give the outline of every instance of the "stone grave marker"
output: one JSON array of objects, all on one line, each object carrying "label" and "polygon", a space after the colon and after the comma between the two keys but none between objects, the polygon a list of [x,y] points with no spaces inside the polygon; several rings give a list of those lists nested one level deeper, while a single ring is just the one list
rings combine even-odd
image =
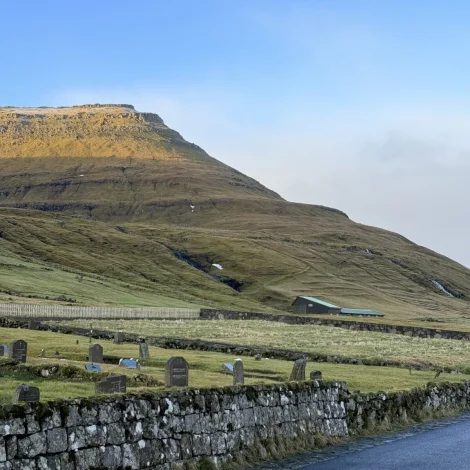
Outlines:
[{"label": "stone grave marker", "polygon": [[40,402],[40,393],[38,388],[24,384],[17,386],[14,394],[12,402],[14,403],[25,402]]},{"label": "stone grave marker", "polygon": [[28,321],[28,329],[33,330],[38,330],[38,329],[40,322],[37,320],[32,319]]},{"label": "stone grave marker", "polygon": [[223,367],[224,372],[226,372],[228,374],[233,374],[233,365],[229,363],[224,363],[222,367]]},{"label": "stone grave marker", "polygon": [[261,354],[256,354],[254,357],[255,361],[261,361],[262,359],[262,358]]},{"label": "stone grave marker", "polygon": [[124,334],[121,330],[117,332],[116,332],[114,336],[114,344],[121,344],[123,341]]},{"label": "stone grave marker", "polygon": [[10,351],[10,357],[18,361],[23,363],[26,362],[27,356],[27,342],[23,340],[17,340],[12,342],[9,349]]},{"label": "stone grave marker", "polygon": [[113,376],[107,377],[101,381],[95,384],[95,393],[99,395],[99,394],[126,393],[126,375],[117,375]]},{"label": "stone grave marker", "polygon": [[188,386],[189,378],[189,367],[187,361],[182,357],[171,357],[167,362],[165,366],[165,386],[172,386],[181,387]]},{"label": "stone grave marker", "polygon": [[4,344],[1,344],[0,347],[0,356],[7,356],[8,354],[8,345]]},{"label": "stone grave marker", "polygon": [[307,361],[306,359],[297,359],[294,363],[293,369],[290,376],[290,381],[304,381],[305,379],[305,372]]},{"label": "stone grave marker", "polygon": [[321,380],[322,378],[322,372],[317,370],[310,372],[310,380]]},{"label": "stone grave marker", "polygon": [[86,363],[85,368],[88,372],[94,372],[101,373],[102,371],[101,366],[97,364],[87,364]]},{"label": "stone grave marker", "polygon": [[239,359],[235,359],[233,369],[233,385],[243,385],[244,383],[244,371],[243,362],[242,360],[238,358]]},{"label": "stone grave marker", "polygon": [[89,351],[88,358],[90,362],[95,363],[103,363],[103,348],[101,345],[97,344],[91,344],[89,347]]},{"label": "stone grave marker", "polygon": [[144,341],[143,341],[139,343],[139,357],[142,359],[147,359],[150,357],[149,352],[148,344]]},{"label": "stone grave marker", "polygon": [[40,357],[45,358],[46,356],[46,351],[47,350],[43,349],[41,351]]},{"label": "stone grave marker", "polygon": [[132,358],[129,359],[125,358],[121,358],[119,362],[119,366],[122,367],[131,368],[135,368],[140,369],[140,365],[139,361]]}]

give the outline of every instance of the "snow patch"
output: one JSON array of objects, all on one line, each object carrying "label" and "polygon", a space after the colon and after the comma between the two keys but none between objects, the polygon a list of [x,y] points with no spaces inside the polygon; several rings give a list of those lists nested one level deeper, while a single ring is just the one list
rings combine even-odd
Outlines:
[{"label": "snow patch", "polygon": [[221,265],[217,263],[213,263],[212,266],[216,267],[217,269],[221,270],[223,269],[222,265]]},{"label": "snow patch", "polygon": [[435,280],[430,281],[440,290],[450,297],[454,297],[452,293],[451,293],[443,286],[437,281]]}]

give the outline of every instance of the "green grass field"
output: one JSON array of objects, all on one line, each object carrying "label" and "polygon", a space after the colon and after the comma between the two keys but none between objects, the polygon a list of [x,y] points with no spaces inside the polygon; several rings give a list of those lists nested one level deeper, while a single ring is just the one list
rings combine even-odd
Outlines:
[{"label": "green grass field", "polygon": [[[434,371],[414,371],[410,374],[406,369],[396,368],[319,363],[307,363],[307,377],[311,370],[322,370],[324,380],[345,380],[352,391],[358,389],[365,392],[382,391],[396,391],[424,385],[433,379]],[[15,339],[25,339],[28,343],[28,363],[35,365],[49,365],[53,364],[72,365],[83,368],[87,358],[89,342],[87,338],[47,332],[1,328],[0,333],[2,342],[8,343]],[[150,346],[150,359],[143,361],[142,373],[163,382],[165,362],[172,356],[181,355],[188,361],[190,369],[190,387],[217,387],[231,385],[233,379],[222,371],[222,363],[227,362],[233,363],[235,356],[227,354],[193,351],[167,350]],[[94,383],[84,380],[67,379],[63,380],[41,378],[23,373],[4,372],[0,366],[0,402],[7,403],[11,400],[15,387],[22,383],[38,386],[41,391],[42,400],[83,396],[90,396],[94,394]],[[292,368],[292,362],[262,358],[260,362],[251,357],[243,357],[245,372],[246,384],[287,382]],[[122,357],[136,357],[138,353],[138,346],[134,344],[114,344],[110,341],[100,341],[106,355]],[[109,364],[102,364],[103,372],[119,373],[133,376],[138,371]],[[444,374],[437,379],[441,381],[458,381],[470,378],[470,375]],[[41,358],[40,353],[42,348],[46,349],[47,358]],[[129,391],[140,391],[142,387],[129,387]],[[54,356],[57,349],[61,354],[61,360]],[[150,389],[163,390],[164,385]]]},{"label": "green grass field", "polygon": [[[470,370],[470,342],[454,340],[414,338],[395,334],[351,331],[347,329],[323,326],[291,325],[275,322],[215,320],[206,321],[182,320],[174,321],[154,320],[150,321],[142,320],[101,321],[95,320],[92,326],[97,329],[121,330],[138,334],[172,338],[185,338],[198,339],[235,344],[288,349],[330,355],[341,355],[349,357],[374,358],[384,358],[420,364],[431,364],[437,367],[446,366]],[[88,328],[89,321],[66,321],[67,324]]]}]

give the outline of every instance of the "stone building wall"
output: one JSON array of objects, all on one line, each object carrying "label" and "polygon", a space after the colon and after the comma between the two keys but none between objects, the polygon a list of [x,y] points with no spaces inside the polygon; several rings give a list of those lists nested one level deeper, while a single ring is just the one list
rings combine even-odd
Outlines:
[{"label": "stone building wall", "polygon": [[114,469],[139,470],[143,469],[162,470],[181,469],[184,464],[195,465],[205,460],[205,469],[209,461],[218,468],[238,455],[256,452],[257,459],[273,457],[272,449],[284,447],[301,442],[307,448],[319,437],[343,437],[357,434],[366,429],[379,429],[397,422],[409,422],[410,418],[467,407],[470,399],[470,382],[455,384],[429,384],[426,388],[390,394],[381,393],[371,394],[350,393],[343,383],[314,381],[280,385],[231,387],[216,389],[173,391],[165,393],[100,397],[21,406],[5,406],[1,408],[0,429],[0,470],[95,470]]}]

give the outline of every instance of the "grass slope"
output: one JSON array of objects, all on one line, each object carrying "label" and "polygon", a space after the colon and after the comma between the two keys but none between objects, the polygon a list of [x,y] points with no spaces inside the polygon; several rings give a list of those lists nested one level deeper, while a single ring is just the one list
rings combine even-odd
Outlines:
[{"label": "grass slope", "polygon": [[[214,320],[208,321],[180,320],[176,321],[154,320],[150,321],[142,320],[100,321],[96,320],[92,322],[94,328],[112,330],[117,329],[138,334],[172,338],[181,338],[198,339],[239,345],[286,349],[331,355],[341,355],[346,357],[363,358],[392,359],[419,365],[430,365],[436,367],[453,367],[470,371],[470,342],[458,340],[427,339],[384,333],[352,331],[334,327],[303,325],[288,325],[274,322]],[[65,322],[68,324],[85,328],[89,327],[89,322],[82,320]]]},{"label": "grass slope", "polygon": [[[411,376],[407,370],[396,368],[307,363],[307,376],[311,370],[321,370],[326,380],[346,380],[351,390],[359,389],[364,392],[389,391],[397,391],[425,385],[434,378],[434,371],[414,371]],[[19,338],[28,341],[28,364],[49,366],[53,364],[70,365],[83,369],[87,359],[89,342],[86,338],[47,332],[2,328],[2,340],[8,343]],[[192,351],[167,350],[153,347],[149,347],[151,358],[142,362],[144,366],[140,372],[164,383],[164,365],[171,356],[183,355],[189,364],[189,384],[191,388],[228,386],[232,384],[232,377],[222,372],[222,364],[226,362],[232,363],[236,357],[226,354]],[[58,379],[47,379],[23,372],[14,372],[2,369],[0,359],[0,404],[11,402],[15,386],[25,383],[40,387],[41,400],[74,398],[94,395],[94,383],[88,380],[68,378]],[[292,368],[292,362],[266,359],[259,361],[244,356],[245,384],[287,382]],[[134,344],[124,344],[116,345],[109,341],[100,341],[106,355],[121,357],[136,357],[138,353],[138,346]],[[130,379],[138,371],[109,364],[102,364],[103,373],[126,374]],[[470,377],[465,375],[441,374],[438,381],[459,381]],[[127,388],[134,393],[145,389],[135,384]],[[144,390],[164,390],[166,386],[156,386]],[[47,358],[40,358],[42,348],[46,349]],[[61,352],[61,359],[54,356],[56,351]]]},{"label": "grass slope", "polygon": [[[74,276],[54,277],[38,282],[37,271],[0,265],[0,291],[27,295],[74,298],[77,302],[150,305],[186,304],[253,310],[287,309],[296,295],[309,294],[342,306],[377,309],[387,314],[384,320],[419,321],[427,317],[466,324],[470,304],[470,271],[465,267],[393,233],[355,223],[338,210],[288,202],[259,183],[216,160],[169,128],[156,115],[136,112],[129,104],[64,108],[0,108],[0,207],[0,256],[26,261],[61,272],[82,273],[83,282],[75,282]],[[208,273],[203,273],[175,258],[173,251],[181,251],[205,267]],[[241,294],[213,279],[210,275],[226,275],[241,284]],[[432,280],[438,281],[458,298],[450,298],[436,288]],[[220,272],[211,266],[220,263],[224,269]]]}]

